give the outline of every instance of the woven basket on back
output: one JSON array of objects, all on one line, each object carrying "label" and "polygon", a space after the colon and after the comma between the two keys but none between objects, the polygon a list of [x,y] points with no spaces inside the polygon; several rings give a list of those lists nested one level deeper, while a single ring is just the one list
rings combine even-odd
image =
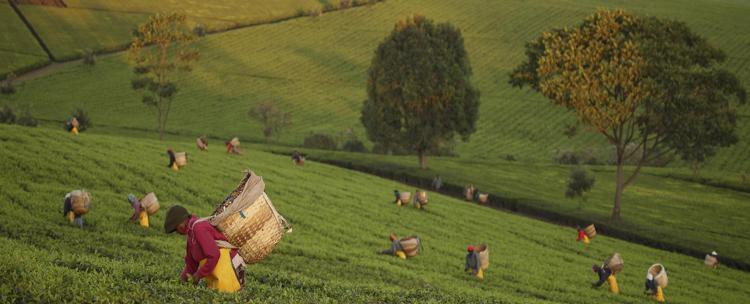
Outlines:
[{"label": "woven basket on back", "polygon": [[487,245],[483,244],[481,244],[474,250],[478,253],[480,265],[481,269],[484,270],[488,269],[490,263],[489,260],[489,251]]},{"label": "woven basket on back", "polygon": [[417,190],[416,193],[416,198],[418,202],[424,205],[425,203],[426,205],[428,201],[427,197],[427,193],[425,191]]},{"label": "woven basket on back", "polygon": [[240,146],[240,142],[238,138],[236,137],[235,137],[230,140],[230,144],[235,147],[239,147]]},{"label": "woven basket on back", "polygon": [[156,196],[154,192],[150,192],[140,200],[142,208],[144,208],[149,215],[153,215],[154,214],[159,210],[160,206],[160,205]]},{"label": "woven basket on back", "polygon": [[654,279],[659,287],[665,288],[668,284],[668,279],[667,274],[663,265],[661,264],[655,264],[650,267],[649,266],[648,272],[653,275]]},{"label": "woven basket on back", "polygon": [[207,149],[207,145],[203,141],[201,138],[197,138],[196,140],[196,144],[199,150],[204,151]]},{"label": "woven basket on back", "polygon": [[177,152],[179,153],[175,153],[175,161],[177,165],[181,167],[186,165],[187,163],[187,153],[185,152]]},{"label": "woven basket on back", "polygon": [[399,198],[402,204],[408,204],[411,198],[411,193],[409,192],[399,192]]},{"label": "woven basket on back", "polygon": [[409,237],[403,238],[399,241],[405,253],[408,257],[413,257],[417,255],[418,254],[419,244],[419,238],[415,236],[411,236]]},{"label": "woven basket on back", "polygon": [[72,126],[77,128],[78,126],[79,128],[79,121],[75,117],[71,119],[70,124]]},{"label": "woven basket on back", "polygon": [[592,224],[584,228],[584,232],[589,238],[593,238],[595,237],[597,233],[594,224]]},{"label": "woven basket on back", "polygon": [[488,202],[488,194],[482,193],[483,194],[479,194],[479,202],[483,204],[487,204]]},{"label": "woven basket on back", "polygon": [[474,193],[475,189],[473,185],[467,185],[464,189],[464,194],[465,200],[470,201],[472,201],[474,198]]},{"label": "woven basket on back", "polygon": [[607,266],[612,270],[613,274],[619,273],[623,268],[624,266],[624,262],[620,254],[619,253],[615,253],[607,259],[604,263]]},{"label": "woven basket on back", "polygon": [[82,215],[88,213],[90,208],[91,201],[90,197],[90,193],[86,192],[82,190],[75,190],[71,192],[71,208],[74,213],[78,215]]},{"label": "woven basket on back", "polygon": [[[225,216],[224,212],[233,212],[217,223],[212,222],[225,236],[230,243],[239,248],[239,253],[248,265],[259,262],[269,255],[273,249],[281,239],[285,231],[290,231],[288,222],[277,212],[270,199],[263,191],[263,183],[252,185],[247,182],[253,173],[249,172],[240,184],[214,212],[214,216]],[[238,211],[231,210],[233,204],[246,207]],[[260,191],[260,195],[253,201],[249,202],[254,192]],[[259,186],[261,189],[252,189]]]}]

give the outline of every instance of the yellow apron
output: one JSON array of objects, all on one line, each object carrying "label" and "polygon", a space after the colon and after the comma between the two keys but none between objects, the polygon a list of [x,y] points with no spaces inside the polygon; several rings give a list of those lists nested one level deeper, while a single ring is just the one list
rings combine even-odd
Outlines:
[{"label": "yellow apron", "polygon": [[666,301],[665,300],[662,287],[658,286],[657,289],[656,300],[661,303],[662,302]]},{"label": "yellow apron", "polygon": [[175,161],[172,165],[172,169],[175,171],[179,171],[179,167],[176,163]]},{"label": "yellow apron", "polygon": [[588,245],[590,242],[590,240],[588,236],[584,235],[584,236],[583,240],[584,244]]},{"label": "yellow apron", "polygon": [[70,221],[68,222],[72,224],[75,218],[75,213],[73,211],[69,211],[67,215],[67,219]]},{"label": "yellow apron", "polygon": [[[230,249],[226,248],[219,248],[220,252],[220,258],[212,272],[208,276],[204,277],[209,288],[217,290],[221,292],[226,292],[230,293],[239,291],[242,287],[237,279],[232,263],[230,255]],[[199,262],[199,267],[202,267],[205,263],[207,259],[204,259]]]},{"label": "yellow apron", "polygon": [[147,212],[144,210],[142,210],[139,214],[140,226],[144,228],[148,228],[149,226],[149,220]]},{"label": "yellow apron", "polygon": [[74,135],[78,135],[79,131],[78,131],[77,127],[72,127],[71,132]]},{"label": "yellow apron", "polygon": [[395,252],[395,255],[402,259],[406,259],[407,258],[405,252],[400,250]]},{"label": "yellow apron", "polygon": [[484,278],[483,270],[480,268],[481,269],[477,272],[476,277],[481,280],[485,279]]},{"label": "yellow apron", "polygon": [[619,288],[615,275],[610,275],[607,280],[610,288],[610,291],[615,294],[619,294]]}]

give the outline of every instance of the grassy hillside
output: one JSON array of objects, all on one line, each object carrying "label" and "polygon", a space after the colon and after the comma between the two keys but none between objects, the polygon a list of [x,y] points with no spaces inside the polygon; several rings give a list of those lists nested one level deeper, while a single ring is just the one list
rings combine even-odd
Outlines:
[{"label": "grassy hillside", "polygon": [[625,190],[623,197],[622,221],[618,223],[609,222],[614,197],[615,181],[614,169],[610,167],[594,166],[588,168],[596,177],[595,186],[586,196],[586,202],[566,198],[565,194],[571,166],[553,165],[536,165],[505,161],[487,161],[450,158],[434,158],[429,162],[430,170],[421,170],[413,157],[388,157],[339,152],[317,151],[307,151],[312,159],[331,160],[350,163],[372,169],[385,170],[401,175],[417,176],[430,180],[436,175],[440,175],[444,182],[462,187],[467,184],[472,183],[483,192],[488,192],[502,197],[496,200],[516,200],[521,205],[554,212],[586,221],[605,223],[621,230],[636,234],[651,241],[685,247],[704,252],[715,250],[744,263],[750,263],[750,240],[743,234],[750,229],[750,219],[743,215],[750,211],[750,193],[709,186],[679,179],[665,177],[680,174],[662,169],[646,169],[633,184]]},{"label": "grassy hillside", "polygon": [[[427,211],[396,207],[388,202],[393,188],[408,189],[394,182],[311,162],[302,167],[294,167],[288,158],[249,150],[244,157],[229,157],[214,147],[207,153],[197,152],[191,143],[138,140],[88,134],[72,137],[60,131],[0,125],[0,190],[0,243],[0,249],[7,256],[0,268],[6,279],[0,281],[0,302],[12,302],[22,298],[27,302],[138,302],[229,301],[331,303],[371,302],[532,303],[643,303],[642,286],[645,269],[653,262],[665,263],[671,280],[665,294],[671,303],[746,303],[750,298],[750,274],[725,268],[712,271],[705,269],[700,260],[600,236],[588,248],[574,242],[575,230],[468,204],[438,195],[431,195]],[[247,290],[235,295],[223,295],[201,288],[197,289],[178,283],[185,238],[160,232],[166,207],[178,203],[203,216],[236,185],[246,167],[265,177],[267,191],[281,213],[295,225],[294,232],[285,237],[269,259],[248,269]],[[616,297],[603,289],[591,290],[587,285],[594,279],[589,267],[613,251],[621,252],[626,262],[625,270],[618,278],[623,293]],[[126,222],[130,212],[124,196],[129,192],[142,193],[155,190],[165,208],[150,219],[154,228],[145,231]],[[92,193],[94,203],[83,230],[68,226],[60,214],[63,195],[69,190],[83,187]],[[488,242],[493,260],[484,282],[478,282],[461,273],[465,244]],[[402,235],[419,234],[424,240],[424,254],[405,261],[374,253],[387,246],[386,235],[392,230]],[[167,145],[190,152],[190,164],[178,173],[165,168],[164,150]]]},{"label": "grassy hillside", "polygon": [[98,51],[106,51],[119,49],[130,43],[132,30],[152,15],[159,12],[179,12],[187,15],[190,26],[201,25],[209,31],[218,31],[245,25],[262,23],[295,16],[311,10],[324,8],[320,1],[310,0],[258,0],[244,1],[236,0],[204,1],[191,0],[179,1],[152,1],[146,0],[126,1],[78,0],[66,1],[67,8],[32,5],[19,6],[24,14],[30,21],[58,60],[78,57],[87,49]]},{"label": "grassy hillside", "polygon": [[48,58],[33,36],[7,2],[0,2],[0,79],[4,79],[7,73],[28,67],[38,66],[48,62]]},{"label": "grassy hillside", "polygon": [[[609,151],[601,138],[591,134],[583,134],[572,140],[562,136],[562,127],[573,121],[572,117],[534,93],[510,88],[506,81],[509,71],[522,60],[524,44],[546,30],[575,24],[600,7],[621,7],[637,13],[681,20],[728,54],[727,68],[737,73],[746,85],[750,85],[750,34],[739,29],[745,28],[750,5],[743,2],[717,1],[556,1],[475,1],[389,1],[372,6],[326,14],[317,18],[303,18],[277,24],[250,28],[207,37],[200,44],[203,53],[194,73],[182,82],[176,108],[167,127],[171,131],[194,135],[206,133],[224,137],[238,135],[248,139],[260,139],[261,133],[257,123],[247,121],[246,112],[253,105],[264,100],[274,100],[293,115],[293,125],[279,140],[285,143],[299,144],[311,132],[339,133],[350,127],[362,137],[363,132],[359,119],[361,104],[365,96],[365,74],[375,47],[389,32],[396,21],[414,13],[421,13],[439,22],[450,22],[461,28],[475,73],[473,80],[482,93],[478,130],[469,143],[460,144],[456,150],[463,156],[498,159],[510,154],[528,161],[549,161],[557,150],[592,149],[604,159]],[[153,128],[155,119],[141,103],[128,84],[132,76],[123,56],[104,59],[94,70],[72,66],[57,74],[31,81],[24,90],[12,98],[0,97],[0,102],[38,104],[38,114],[44,118],[62,120],[71,107],[83,104],[99,120],[118,127]],[[750,169],[749,149],[750,125],[747,120],[750,110],[741,109],[743,115],[739,118],[741,143],[723,151],[708,164],[708,168],[738,171]]]}]

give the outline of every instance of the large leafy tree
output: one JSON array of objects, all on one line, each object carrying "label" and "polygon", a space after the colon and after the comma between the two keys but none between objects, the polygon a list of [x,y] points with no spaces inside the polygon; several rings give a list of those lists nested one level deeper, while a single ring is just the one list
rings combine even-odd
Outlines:
[{"label": "large leafy tree", "polygon": [[478,117],[479,93],[470,83],[471,69],[461,33],[457,28],[448,23],[436,24],[432,21],[421,16],[415,16],[397,23],[391,33],[378,47],[369,69],[367,88],[368,99],[364,103],[361,120],[366,129],[368,138],[376,144],[386,147],[400,147],[418,154],[420,168],[426,168],[426,154],[437,150],[440,145],[452,141],[457,134],[465,141],[475,130],[475,123]]},{"label": "large leafy tree", "polygon": [[[589,17],[576,27],[551,30],[526,46],[527,59],[510,74],[510,84],[519,87],[528,86],[548,98],[555,104],[566,107],[574,113],[580,122],[607,138],[616,151],[616,185],[612,219],[620,219],[622,195],[625,188],[635,180],[644,164],[668,153],[675,154],[687,161],[702,161],[714,154],[716,147],[728,146],[736,143],[736,105],[746,102],[746,91],[734,75],[719,67],[725,59],[724,53],[690,30],[684,23],[652,17],[638,17],[619,10],[601,10]],[[627,174],[624,169],[625,159],[636,158],[635,168]]]},{"label": "large leafy tree", "polygon": [[199,58],[199,52],[191,46],[197,38],[188,27],[184,15],[172,13],[173,14],[158,14],[152,17],[145,23],[139,26],[135,32],[128,54],[135,65],[134,71],[136,77],[131,84],[134,90],[145,92],[141,101],[146,105],[156,108],[159,135],[162,140],[172,102],[177,91],[176,78],[180,72],[191,71],[190,64]]}]

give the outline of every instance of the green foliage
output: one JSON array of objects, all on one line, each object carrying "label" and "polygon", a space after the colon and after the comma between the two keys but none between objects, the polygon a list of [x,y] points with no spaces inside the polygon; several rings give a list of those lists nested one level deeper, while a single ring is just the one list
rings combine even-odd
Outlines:
[{"label": "green foliage", "polygon": [[7,75],[5,79],[1,82],[0,83],[0,93],[5,94],[12,94],[16,92],[16,89],[14,83],[16,76],[15,74],[11,72],[11,73]]},{"label": "green foliage", "polygon": [[[702,161],[713,153],[716,146],[728,146],[736,143],[736,104],[746,102],[746,92],[735,76],[719,66],[725,59],[724,53],[709,44],[705,39],[694,33],[684,23],[653,17],[640,17],[621,11],[600,10],[576,27],[568,29],[553,29],[526,46],[527,60],[516,68],[511,74],[510,84],[518,87],[529,86],[554,102],[573,111],[580,122],[589,126],[602,135],[614,146],[616,152],[617,180],[612,218],[616,220],[620,217],[622,191],[634,181],[643,165],[668,153],[677,153],[686,161]],[[621,168],[631,156],[637,159],[636,170],[626,178]],[[629,145],[636,145],[636,149],[628,150]]]},{"label": "green foliage", "polygon": [[311,134],[305,138],[303,146],[307,148],[329,150],[336,150],[338,146],[335,139],[331,136],[327,134],[319,133]]},{"label": "green foliage", "polygon": [[342,149],[342,150],[352,152],[367,152],[367,149],[362,141],[356,138],[353,138],[348,140],[343,144]]},{"label": "green foliage", "polygon": [[277,135],[285,128],[291,124],[291,114],[288,112],[284,112],[278,109],[277,105],[271,101],[265,101],[256,105],[248,111],[248,115],[251,120],[255,120],[261,123],[264,138],[268,141],[272,136]]},{"label": "green foliage", "polygon": [[389,36],[378,46],[368,72],[367,91],[368,97],[363,106],[361,119],[370,140],[376,143],[400,146],[419,155],[420,168],[426,168],[425,154],[438,149],[441,143],[450,142],[457,133],[465,142],[475,130],[475,124],[478,117],[479,93],[470,83],[471,69],[460,30],[448,23],[436,24],[432,21],[421,16],[415,16],[398,22]]},{"label": "green foliage", "polygon": [[15,122],[15,124],[28,127],[35,127],[39,124],[37,119],[33,117],[29,108],[25,108],[18,117]]},{"label": "green foliage", "polygon": [[[0,199],[12,206],[0,210],[0,249],[8,262],[0,263],[0,272],[13,279],[0,280],[1,302],[110,303],[130,302],[149,303],[468,303],[644,303],[648,299],[641,293],[645,269],[656,261],[663,263],[669,272],[670,286],[665,292],[667,301],[678,303],[744,303],[749,296],[750,274],[726,268],[708,272],[700,259],[640,246],[600,235],[586,248],[575,242],[575,230],[489,209],[431,192],[427,211],[396,207],[389,203],[393,189],[410,189],[407,185],[313,162],[306,163],[303,171],[289,163],[288,157],[259,152],[243,157],[229,157],[217,149],[195,154],[188,166],[176,173],[163,167],[163,151],[166,144],[178,150],[195,149],[192,141],[166,142],[91,134],[72,137],[59,130],[21,128],[2,125],[0,133],[0,167]],[[246,290],[232,295],[179,283],[186,237],[161,232],[165,208],[180,203],[198,216],[206,216],[235,187],[248,163],[253,163],[252,169],[264,177],[267,192],[280,212],[295,225],[294,233],[286,234],[269,258],[248,268]],[[618,279],[623,294],[615,296],[603,289],[593,290],[586,286],[595,279],[588,266],[599,262],[614,251],[621,253],[627,264]],[[93,194],[92,209],[82,230],[67,224],[60,213],[65,192],[84,187]],[[143,193],[156,191],[163,209],[149,219],[153,228],[146,230],[126,222],[131,212],[126,200],[126,193]],[[424,254],[406,261],[374,253],[389,246],[387,236],[393,230],[399,235],[418,234],[423,238]],[[493,259],[482,283],[462,272],[465,245],[487,242]]]},{"label": "green foliage", "polygon": [[[568,180],[567,187],[565,193],[565,198],[574,198],[579,197],[581,201],[586,201],[585,193],[592,189],[594,185],[595,181],[595,176],[589,174],[588,171],[581,167],[573,167],[570,172],[570,176]],[[581,206],[579,203],[579,209]]]},{"label": "green foliage", "polygon": [[89,49],[83,52],[82,61],[83,64],[87,66],[94,66],[96,63],[96,55],[94,51]]},{"label": "green foliage", "polygon": [[13,108],[8,105],[5,105],[0,113],[0,123],[9,124],[14,124],[17,118]]}]

